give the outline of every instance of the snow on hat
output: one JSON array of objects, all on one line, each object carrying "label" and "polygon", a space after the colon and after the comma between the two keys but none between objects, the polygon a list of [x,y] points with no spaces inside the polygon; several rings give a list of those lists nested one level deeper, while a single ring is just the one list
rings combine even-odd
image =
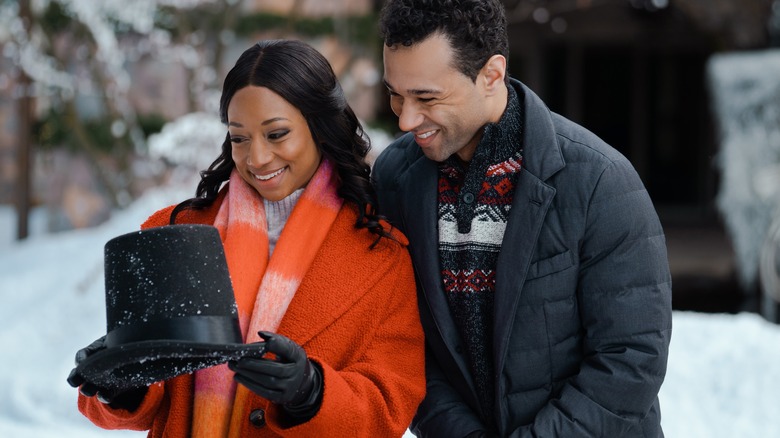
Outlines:
[{"label": "snow on hat", "polygon": [[91,383],[100,387],[121,390],[146,385],[246,356],[261,356],[264,351],[264,343],[244,344],[239,326],[236,305],[223,248],[217,228],[207,225],[180,224],[152,228],[122,235],[109,240],[105,246],[105,286],[107,333],[105,339],[106,348],[91,355],[77,365],[77,372]]}]

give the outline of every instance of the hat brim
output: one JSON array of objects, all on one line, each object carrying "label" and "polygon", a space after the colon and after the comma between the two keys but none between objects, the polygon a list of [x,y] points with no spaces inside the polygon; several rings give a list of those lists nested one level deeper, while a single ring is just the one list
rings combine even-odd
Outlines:
[{"label": "hat brim", "polygon": [[246,344],[209,344],[176,340],[151,340],[125,344],[99,351],[91,355],[77,365],[76,370],[85,380],[99,387],[119,391],[150,385],[155,382],[166,380],[180,375],[192,373],[198,370],[246,357],[261,357],[265,351],[265,343],[261,342]]}]

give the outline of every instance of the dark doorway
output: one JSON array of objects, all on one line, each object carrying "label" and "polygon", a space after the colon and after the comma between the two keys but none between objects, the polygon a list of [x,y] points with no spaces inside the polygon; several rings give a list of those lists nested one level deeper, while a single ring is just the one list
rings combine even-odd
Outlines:
[{"label": "dark doorway", "polygon": [[642,177],[662,216],[671,221],[697,222],[714,220],[713,200],[716,188],[712,161],[715,151],[713,129],[705,80],[707,53],[681,53],[654,51],[632,46],[572,46],[560,44],[550,47],[546,53],[544,89],[540,91],[551,109],[585,126],[629,158]]}]

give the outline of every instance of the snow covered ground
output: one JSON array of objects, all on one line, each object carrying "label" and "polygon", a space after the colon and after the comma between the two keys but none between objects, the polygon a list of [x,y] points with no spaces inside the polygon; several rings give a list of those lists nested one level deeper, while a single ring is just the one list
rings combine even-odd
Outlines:
[{"label": "snow covered ground", "polygon": [[[76,407],[76,391],[66,383],[75,352],[105,332],[103,268],[103,245],[111,238],[137,229],[140,223],[155,210],[188,197],[194,189],[194,184],[184,188],[163,188],[150,192],[101,226],[91,229],[52,234],[43,233],[42,214],[33,214],[32,235],[24,244],[13,241],[16,225],[13,211],[9,207],[0,208],[0,349],[0,436],[11,438],[72,438],[145,436],[137,432],[106,432],[95,427],[79,414]],[[702,438],[731,437],[751,438],[780,437],[780,326],[771,324],[754,314],[725,315],[676,312],[668,374],[660,395],[666,437]]]}]

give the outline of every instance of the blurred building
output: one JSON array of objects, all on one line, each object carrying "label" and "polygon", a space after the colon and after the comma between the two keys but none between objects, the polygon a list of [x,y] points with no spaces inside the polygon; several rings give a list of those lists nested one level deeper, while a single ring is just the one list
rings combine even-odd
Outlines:
[{"label": "blurred building", "polygon": [[717,184],[717,175],[713,172],[712,157],[717,148],[706,80],[706,62],[714,52],[765,47],[770,43],[766,25],[772,0],[746,1],[724,0],[570,0],[532,1],[505,0],[509,17],[510,51],[509,73],[525,82],[543,98],[553,110],[589,128],[627,156],[640,173],[664,219],[699,223],[716,219],[712,201]]}]

